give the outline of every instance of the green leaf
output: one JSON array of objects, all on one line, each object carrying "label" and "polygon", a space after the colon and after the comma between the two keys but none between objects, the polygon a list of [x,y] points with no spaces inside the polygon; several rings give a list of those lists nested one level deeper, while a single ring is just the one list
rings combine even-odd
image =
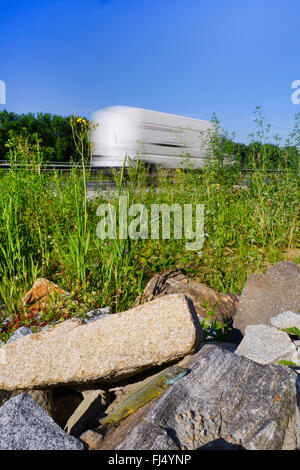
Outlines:
[{"label": "green leaf", "polygon": [[281,360],[277,362],[279,363],[277,364],[281,364],[289,366],[297,366],[297,364],[291,361]]},{"label": "green leaf", "polygon": [[292,328],[288,328],[281,330],[288,333],[289,334],[294,335],[298,337],[299,340],[300,338],[300,330],[296,327],[290,327]]}]

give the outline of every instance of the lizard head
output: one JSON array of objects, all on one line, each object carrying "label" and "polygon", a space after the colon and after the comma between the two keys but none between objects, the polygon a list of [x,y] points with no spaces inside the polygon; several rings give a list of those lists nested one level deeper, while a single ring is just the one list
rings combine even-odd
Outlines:
[{"label": "lizard head", "polygon": [[180,379],[186,374],[188,370],[179,366],[175,366],[168,368],[165,372],[165,376],[167,385],[171,385],[176,382]]}]

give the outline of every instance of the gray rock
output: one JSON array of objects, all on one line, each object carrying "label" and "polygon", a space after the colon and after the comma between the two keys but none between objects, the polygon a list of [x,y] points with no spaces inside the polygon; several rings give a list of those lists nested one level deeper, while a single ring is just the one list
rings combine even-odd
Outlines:
[{"label": "gray rock", "polygon": [[206,344],[211,345],[215,345],[226,349],[231,352],[233,352],[237,349],[237,345],[234,343],[219,341],[205,341],[201,344],[205,345]]},{"label": "gray rock", "polygon": [[18,328],[8,340],[5,344],[9,344],[25,336],[33,333],[30,327],[23,326],[19,328]]},{"label": "gray rock", "polygon": [[90,318],[96,315],[96,316],[103,315],[107,315],[111,313],[111,309],[110,306],[106,306],[106,307],[95,309],[88,312],[87,315]]},{"label": "gray rock", "polygon": [[291,361],[297,364],[298,362],[298,354],[297,349],[287,333],[279,330],[277,328],[266,325],[250,325],[246,327],[246,333],[242,341],[234,353],[245,357],[261,364],[266,364],[277,363],[281,360]]},{"label": "gray rock", "polygon": [[52,390],[19,390],[11,392],[10,391],[0,390],[0,407],[6,402],[12,398],[18,395],[25,393],[32,397],[39,406],[41,407],[53,418],[55,417],[53,395]]},{"label": "gray rock", "polygon": [[156,425],[155,423],[144,420],[138,426],[134,427],[129,437],[125,438],[123,443],[116,447],[116,450],[146,450],[180,450],[180,448],[168,433],[166,429],[162,428],[160,425]]},{"label": "gray rock", "polygon": [[[162,395],[121,422],[112,435],[109,431],[102,443],[98,443],[98,448],[105,449],[111,448],[120,450],[173,449],[174,445],[183,450],[201,449],[240,448],[255,450],[281,449],[286,441],[286,434],[296,412],[296,374],[285,366],[263,365],[237,355],[217,346],[205,345],[189,362],[190,373],[166,390]],[[158,430],[167,432],[169,439],[160,437],[159,447],[152,437],[157,436]]]},{"label": "gray rock", "polygon": [[289,262],[281,262],[263,274],[254,274],[249,276],[243,290],[240,298],[237,312],[234,318],[233,326],[244,335],[246,326],[256,324],[270,324],[270,319],[275,316],[287,311],[297,312],[300,307],[300,273],[296,264]]},{"label": "gray rock", "polygon": [[111,314],[100,314],[102,315],[98,315],[92,316],[92,317],[85,320],[86,323],[91,323],[104,318],[110,315]]},{"label": "gray rock", "polygon": [[111,309],[108,305],[107,307],[100,308],[92,310],[87,313],[87,317],[89,317],[85,320],[87,324],[88,323],[96,321],[102,318],[104,318],[110,315]]},{"label": "gray rock", "polygon": [[22,394],[8,400],[0,409],[0,450],[83,450],[83,444],[77,439],[66,434],[40,406],[27,394]]},{"label": "gray rock", "polygon": [[300,329],[300,313],[296,313],[291,311],[286,311],[276,316],[271,318],[270,321],[271,325],[272,325],[279,329],[285,329],[295,327],[299,329]]}]

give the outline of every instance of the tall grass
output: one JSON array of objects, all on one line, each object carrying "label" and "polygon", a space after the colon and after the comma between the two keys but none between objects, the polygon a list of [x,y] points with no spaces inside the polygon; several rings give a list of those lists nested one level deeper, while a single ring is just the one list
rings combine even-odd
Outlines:
[{"label": "tall grass", "polygon": [[[191,169],[174,171],[171,178],[169,171],[162,168],[157,169],[155,183],[145,190],[149,176],[147,166],[141,162],[133,162],[126,173],[122,170],[113,174],[117,186],[109,201],[118,213],[119,195],[127,195],[128,204],[143,203],[148,209],[154,203],[178,204],[192,203],[205,205],[205,242],[201,252],[185,250],[185,239],[179,240],[172,235],[170,240],[132,239],[101,240],[97,237],[96,228],[99,221],[97,210],[99,204],[108,202],[100,192],[98,198],[90,201],[86,200],[86,182],[90,176],[82,156],[82,171],[74,170],[65,175],[55,171],[48,173],[40,172],[40,164],[43,159],[37,136],[12,136],[8,145],[8,155],[12,163],[11,170],[0,176],[0,298],[7,307],[6,318],[0,320],[1,336],[4,340],[18,325],[27,324],[38,328],[50,320],[85,314],[88,309],[110,305],[113,311],[122,311],[128,308],[143,289],[152,275],[165,269],[178,269],[219,291],[241,292],[249,273],[263,271],[280,260],[290,260],[300,264],[299,219],[299,174],[286,165],[277,172],[268,173],[269,165],[268,145],[264,145],[260,163],[249,154],[252,172],[245,177],[238,163],[238,155],[234,154],[232,140],[228,139],[225,147],[214,133],[209,140],[210,157],[204,169],[198,173]],[[21,299],[38,277],[46,277],[71,293],[71,299],[78,301],[63,309],[59,305],[37,317],[32,317],[23,309]],[[259,108],[257,118],[258,134],[252,139],[266,144],[268,137]],[[26,163],[23,169],[18,168],[15,163],[21,160]],[[224,158],[229,161],[230,165],[224,165]]]}]

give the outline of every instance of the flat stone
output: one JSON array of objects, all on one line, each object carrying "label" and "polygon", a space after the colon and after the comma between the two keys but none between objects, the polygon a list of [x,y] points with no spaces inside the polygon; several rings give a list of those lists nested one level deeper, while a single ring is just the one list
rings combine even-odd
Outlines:
[{"label": "flat stone", "polygon": [[8,400],[0,409],[0,450],[84,450],[83,443],[74,437],[67,435],[53,420],[31,397],[26,394],[22,394]]},{"label": "flat stone", "polygon": [[65,427],[65,431],[69,434],[76,436],[80,436],[84,431],[88,430],[97,426],[99,418],[110,401],[110,394],[103,390],[92,390],[86,392],[83,400],[80,404],[76,409],[69,419]]},{"label": "flat stone", "polygon": [[134,308],[122,313],[114,314],[89,324],[82,324],[74,322],[65,322],[45,331],[26,336],[1,348],[0,389],[7,390],[42,388],[49,388],[59,385],[92,384],[106,382],[113,382],[135,374],[148,368],[174,361],[194,352],[201,340],[202,329],[191,301],[181,294],[174,294]]},{"label": "flat stone", "polygon": [[295,312],[299,309],[300,301],[300,273],[296,264],[289,262],[280,262],[263,274],[255,274],[249,275],[240,298],[237,312],[234,318],[233,324],[234,328],[241,331],[244,336],[247,325],[260,324],[264,324],[269,325],[271,318],[287,311]]},{"label": "flat stone", "polygon": [[33,333],[31,329],[31,328],[23,326],[16,330],[8,340],[5,344],[9,344],[29,334],[31,334]]},{"label": "flat stone", "polygon": [[300,331],[300,313],[290,312],[292,311],[286,311],[276,316],[271,318],[270,321],[271,325],[274,326],[279,329],[285,329],[295,327],[299,329]]},{"label": "flat stone", "polygon": [[[90,448],[105,450],[172,450],[177,448],[182,450],[219,449],[278,450],[295,446],[295,440],[289,439],[290,429],[295,417],[297,407],[296,396],[296,374],[285,366],[263,365],[232,353],[224,348],[212,345],[206,345],[192,357],[187,365],[189,373],[167,389],[158,397],[120,422],[117,427],[108,429],[106,433],[101,427],[94,431],[93,438],[89,443]],[[97,433],[103,434],[97,440]]]},{"label": "flat stone", "polygon": [[274,327],[266,325],[250,325],[246,327],[246,333],[242,341],[235,352],[238,355],[245,357],[261,364],[266,364],[277,363],[281,360],[291,361],[297,364],[298,360],[298,356],[297,349],[287,333],[281,331]]}]

